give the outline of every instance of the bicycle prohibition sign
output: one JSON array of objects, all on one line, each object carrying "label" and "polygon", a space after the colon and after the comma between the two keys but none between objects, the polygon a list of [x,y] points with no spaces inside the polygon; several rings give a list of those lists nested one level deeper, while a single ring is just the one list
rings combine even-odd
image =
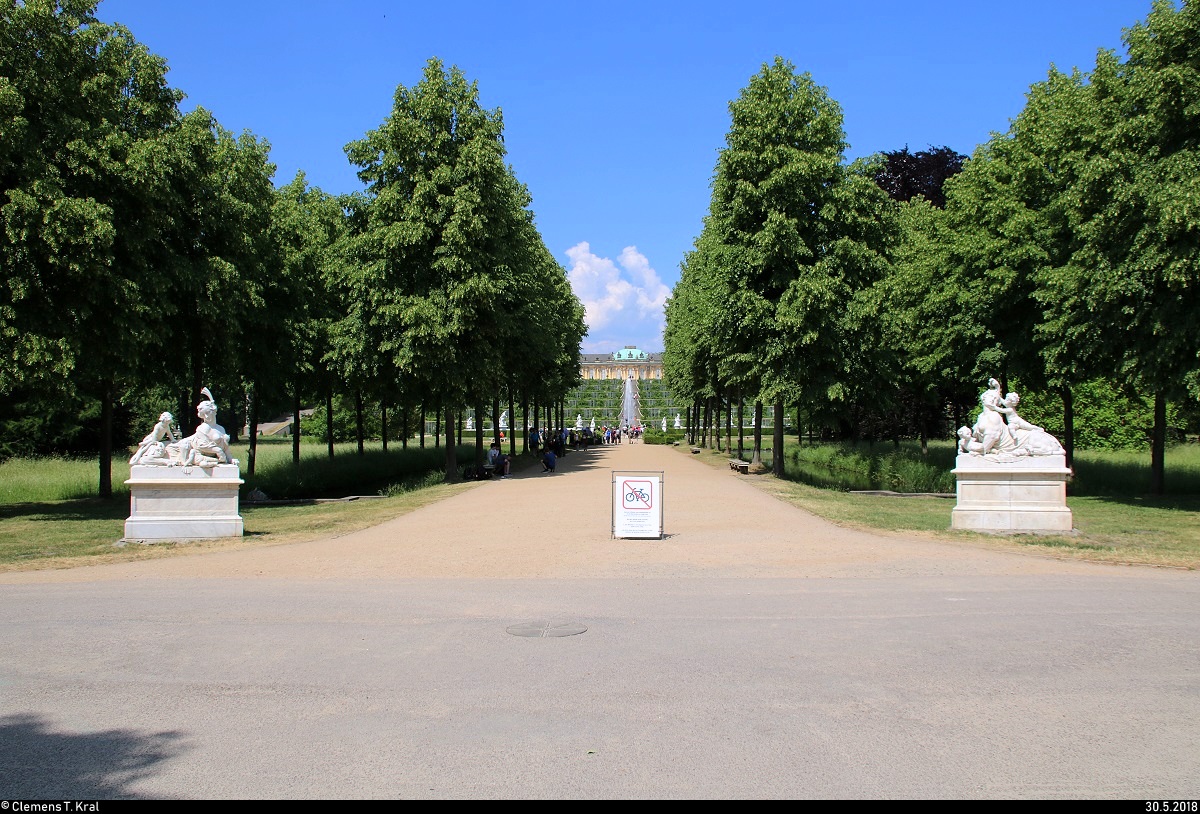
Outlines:
[{"label": "bicycle prohibition sign", "polygon": [[613,471],[612,476],[612,534],[614,538],[661,538],[663,531],[663,473],[659,471],[631,471],[619,472]]}]

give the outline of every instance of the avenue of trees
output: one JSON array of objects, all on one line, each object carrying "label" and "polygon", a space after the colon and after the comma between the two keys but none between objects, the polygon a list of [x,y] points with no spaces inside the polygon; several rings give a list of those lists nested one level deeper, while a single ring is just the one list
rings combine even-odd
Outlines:
[{"label": "avenue of trees", "polygon": [[210,386],[223,409],[218,419],[233,433],[248,424],[253,445],[260,419],[322,403],[332,423],[334,398],[355,404],[360,451],[368,411],[381,420],[384,436],[405,438],[426,414],[439,414],[446,438],[448,479],[455,477],[455,419],[465,407],[556,406],[576,382],[584,311],[534,225],[529,194],[506,163],[501,114],[480,107],[476,85],[432,59],[417,86],[397,88],[391,116],[346,149],[367,190],[335,197],[307,184],[303,175],[276,189],[266,141],[251,134],[229,134],[207,110],[180,111],[183,94],[166,83],[166,65],[121,26],[100,23],[90,0],[7,0],[0,5],[0,390],[0,457],[59,451],[99,451],[101,495],[111,494],[111,452],[139,437],[164,407],[190,432],[201,387]]},{"label": "avenue of trees", "polygon": [[[969,419],[989,376],[1056,398],[1067,455],[1073,452],[1075,394],[1112,403],[1152,403],[1152,490],[1163,491],[1163,452],[1170,425],[1195,417],[1200,390],[1200,333],[1192,322],[1200,313],[1200,40],[1200,4],[1162,1],[1125,34],[1126,57],[1102,50],[1091,73],[1051,71],[1031,88],[1020,116],[966,160],[944,147],[914,154],[904,150],[847,163],[840,108],[821,87],[780,58],[765,66],[730,105],[731,125],[716,168],[709,212],[668,304],[664,365],[676,396],[694,404],[695,425],[720,428],[742,404],[774,405],[778,417],[793,409],[807,427],[845,438],[944,437]],[[782,421],[775,421],[776,449],[782,448]]]}]

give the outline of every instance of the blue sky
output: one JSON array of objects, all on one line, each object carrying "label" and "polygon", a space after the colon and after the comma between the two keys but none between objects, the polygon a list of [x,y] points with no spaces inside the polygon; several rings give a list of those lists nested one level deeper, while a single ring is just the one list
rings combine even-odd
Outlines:
[{"label": "blue sky", "polygon": [[478,86],[484,106],[502,108],[510,163],[531,192],[539,230],[589,310],[585,352],[606,352],[628,344],[661,350],[662,306],[707,212],[712,173],[729,124],[727,106],[765,62],[780,54],[824,87],[843,109],[850,159],[880,151],[945,145],[967,154],[1020,112],[1028,86],[1044,78],[1049,67],[1091,69],[1098,48],[1121,49],[1121,31],[1149,14],[1150,0],[1006,0],[1002,2],[708,2],[507,3],[499,2],[410,3],[381,0],[174,3],[163,0],[101,0],[98,17],[126,25],[140,41],[167,60],[170,84],[186,93],[185,109],[204,105],[227,130],[248,130],[270,142],[279,185],[303,169],[310,183],[334,194],[362,188],[342,149],[388,116],[396,85],[414,86],[430,56],[461,68]]}]

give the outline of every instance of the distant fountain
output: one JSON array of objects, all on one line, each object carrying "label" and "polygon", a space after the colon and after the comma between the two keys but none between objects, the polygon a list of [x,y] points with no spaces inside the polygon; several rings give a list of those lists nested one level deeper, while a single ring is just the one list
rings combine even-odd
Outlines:
[{"label": "distant fountain", "polygon": [[637,380],[631,376],[625,380],[620,415],[620,428],[629,428],[641,425],[641,415],[639,390]]}]

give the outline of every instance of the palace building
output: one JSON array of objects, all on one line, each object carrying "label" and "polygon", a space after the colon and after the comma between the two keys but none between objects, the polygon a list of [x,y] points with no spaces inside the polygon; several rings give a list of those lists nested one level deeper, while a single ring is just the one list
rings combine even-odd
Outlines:
[{"label": "palace building", "polygon": [[580,354],[581,379],[588,380],[623,379],[631,377],[637,379],[662,379],[662,353],[649,353],[632,346],[627,346],[610,354]]}]

